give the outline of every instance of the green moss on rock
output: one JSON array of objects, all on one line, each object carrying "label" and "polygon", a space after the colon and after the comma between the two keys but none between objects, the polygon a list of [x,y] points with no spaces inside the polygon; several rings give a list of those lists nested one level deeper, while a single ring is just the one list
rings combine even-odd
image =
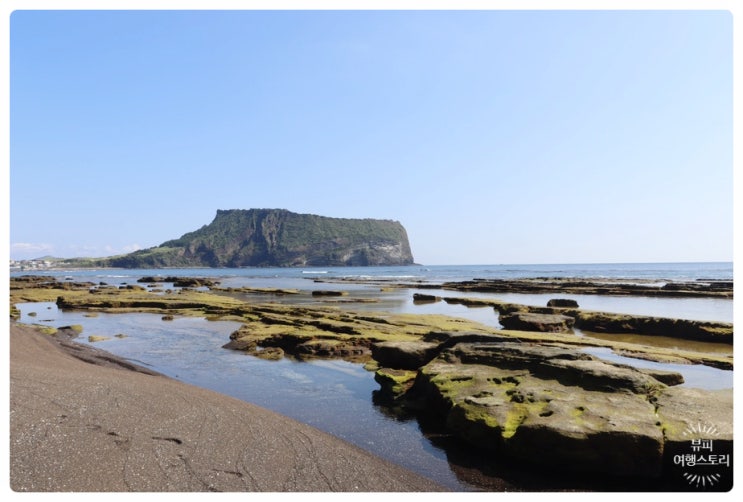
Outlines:
[{"label": "green moss on rock", "polygon": [[412,386],[417,376],[417,371],[404,370],[388,368],[379,368],[375,373],[375,379],[381,386],[383,391],[394,398],[398,398],[404,395]]}]

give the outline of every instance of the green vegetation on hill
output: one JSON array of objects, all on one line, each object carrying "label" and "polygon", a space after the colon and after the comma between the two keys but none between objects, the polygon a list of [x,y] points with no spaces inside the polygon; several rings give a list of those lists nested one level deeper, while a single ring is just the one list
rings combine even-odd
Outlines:
[{"label": "green vegetation on hill", "polygon": [[247,210],[218,210],[215,219],[208,225],[158,246],[124,255],[98,260],[87,260],[91,266],[102,266],[128,268],[190,267],[299,266],[361,266],[414,264],[405,228],[399,222],[388,220],[332,218],[307,214],[298,214],[282,209],[251,209]]}]

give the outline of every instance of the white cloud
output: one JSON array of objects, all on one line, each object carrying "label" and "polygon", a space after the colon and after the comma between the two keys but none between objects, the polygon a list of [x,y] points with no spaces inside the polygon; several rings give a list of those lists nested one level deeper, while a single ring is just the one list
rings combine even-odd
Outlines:
[{"label": "white cloud", "polygon": [[118,246],[106,245],[102,247],[104,248],[98,250],[98,255],[103,256],[111,256],[130,253],[138,250],[143,248],[138,244],[134,243],[116,247]]},{"label": "white cloud", "polygon": [[47,255],[53,255],[55,249],[53,245],[44,243],[28,243],[23,242],[19,243],[11,243],[10,250],[12,260],[13,259],[32,259]]},{"label": "white cloud", "polygon": [[52,256],[60,258],[81,257],[91,257],[95,258],[129,253],[143,248],[140,244],[134,243],[121,246],[105,245],[67,245],[59,248],[52,244],[44,243],[36,243],[18,242],[10,244],[10,259],[19,260],[35,259],[44,256]]},{"label": "white cloud", "polygon": [[101,245],[71,245],[67,246],[68,252],[69,255],[75,257],[87,257],[96,258],[119,255],[129,253],[142,248],[138,243],[132,243],[121,246],[117,246],[109,244]]}]

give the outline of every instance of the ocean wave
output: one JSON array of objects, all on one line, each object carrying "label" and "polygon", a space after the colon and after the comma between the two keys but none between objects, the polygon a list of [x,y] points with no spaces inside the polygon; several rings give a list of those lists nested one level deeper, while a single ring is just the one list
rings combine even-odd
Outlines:
[{"label": "ocean wave", "polygon": [[418,275],[359,275],[350,274],[346,275],[337,276],[342,279],[349,279],[370,280],[374,279],[383,280],[411,279],[419,279],[425,277]]}]

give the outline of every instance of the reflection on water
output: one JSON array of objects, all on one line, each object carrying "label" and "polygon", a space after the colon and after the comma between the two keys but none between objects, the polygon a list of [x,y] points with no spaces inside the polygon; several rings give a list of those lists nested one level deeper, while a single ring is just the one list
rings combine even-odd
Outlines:
[{"label": "reflection on water", "polygon": [[630,365],[634,367],[670,371],[681,373],[684,378],[684,386],[712,390],[733,389],[733,371],[722,370],[701,365],[662,363],[634,358],[623,356],[613,353],[611,348],[603,347],[590,347],[582,350],[586,353],[611,362]]},{"label": "reflection on water", "polygon": [[[390,285],[401,282],[408,284],[439,284],[446,281],[463,281],[479,277],[501,279],[529,277],[590,277],[655,279],[660,282],[706,278],[732,281],[732,263],[710,263],[660,264],[627,264],[515,265],[403,267],[355,267],[301,270],[292,268],[200,269],[170,269],[166,272],[160,269],[47,271],[34,272],[63,280],[67,277],[75,281],[103,282],[112,285],[133,284],[143,276],[159,276],[212,277],[219,281],[221,287],[277,288],[302,290],[299,295],[273,295],[243,294],[245,298],[252,301],[302,304],[317,303],[310,291],[321,289],[343,290],[349,292],[348,299],[374,300],[374,303],[342,304],[358,310],[377,310],[398,313],[421,313],[411,299],[414,293],[419,292],[444,297],[469,296],[530,305],[543,306],[556,295],[549,294],[473,293],[435,289],[399,288],[367,285],[350,282],[331,282],[340,279],[362,279],[389,280]],[[714,298],[673,298],[594,295],[558,295],[576,300],[582,309],[620,313],[698,320],[733,322],[733,300]],[[24,273],[12,272],[13,277]]]},{"label": "reflection on water", "polygon": [[733,346],[725,343],[716,343],[681,339],[669,337],[653,335],[642,335],[622,333],[617,334],[607,333],[599,333],[580,330],[575,329],[574,332],[578,335],[613,342],[621,342],[682,351],[695,351],[705,353],[725,355],[733,355]]},{"label": "reflection on water", "polygon": [[[372,395],[379,387],[370,373],[360,365],[339,360],[299,362],[288,359],[266,361],[235,351],[220,348],[229,340],[229,334],[239,327],[239,323],[186,317],[165,321],[157,314],[99,314],[95,317],[86,317],[84,313],[61,311],[52,303],[18,304],[21,315],[20,322],[59,326],[79,324],[85,328],[78,341],[85,344],[89,335],[107,336],[109,340],[95,343],[96,347],[147,366],[179,380],[256,404],[311,425],[357,445],[381,457],[415,471],[453,490],[472,490],[472,486],[459,480],[450,467],[445,452],[426,439],[415,419],[402,420],[374,404]],[[115,338],[116,334],[124,334],[126,338]]]},{"label": "reflection on water", "polygon": [[[615,313],[709,321],[733,322],[733,300],[714,298],[671,298],[583,295],[488,293],[470,293],[437,289],[385,288],[351,283],[337,284],[297,280],[288,282],[284,287],[304,289],[298,295],[264,295],[253,293],[244,293],[232,295],[250,301],[269,301],[284,304],[317,304],[318,300],[311,296],[311,291],[317,289],[347,291],[349,295],[341,300],[325,299],[322,304],[348,307],[356,310],[401,313],[438,313],[457,316],[457,312],[467,313],[466,307],[448,305],[444,302],[417,304],[413,303],[413,294],[420,293],[441,297],[470,297],[536,306],[546,306],[548,301],[556,297],[573,299],[577,301],[581,309]],[[483,311],[476,320],[489,325],[497,325],[497,319],[491,320]],[[245,284],[245,280],[225,280],[224,283]],[[250,287],[265,287],[266,282],[255,282]],[[362,300],[353,304],[354,299]],[[493,310],[487,307],[482,310]]]},{"label": "reflection on water", "polygon": [[[726,322],[733,322],[733,300],[714,298],[688,298],[682,299],[674,298],[597,295],[578,295],[491,293],[470,293],[442,290],[420,290],[424,293],[444,297],[473,297],[519,304],[545,307],[550,299],[557,298],[565,298],[577,300],[580,308],[586,310],[647,316]],[[410,294],[410,305],[412,305],[412,291]],[[404,308],[411,308],[407,303]]]}]

